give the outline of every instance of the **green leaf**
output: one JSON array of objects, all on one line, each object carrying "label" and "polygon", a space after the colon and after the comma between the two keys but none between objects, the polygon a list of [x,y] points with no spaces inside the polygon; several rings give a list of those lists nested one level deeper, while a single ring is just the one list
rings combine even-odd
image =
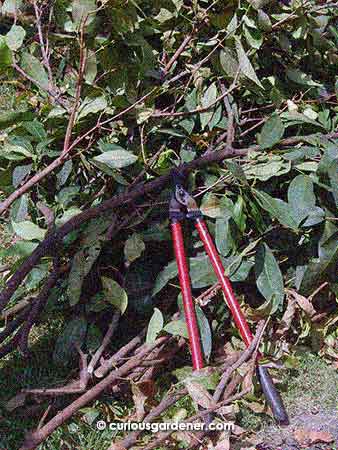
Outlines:
[{"label": "green leaf", "polygon": [[238,71],[239,65],[238,61],[234,52],[230,49],[227,47],[220,51],[220,64],[226,75],[231,78],[235,78],[236,75]]},{"label": "green leaf", "polygon": [[[215,390],[220,380],[220,373],[213,367],[203,367],[202,369],[188,373],[187,371],[187,376],[189,379],[194,381],[202,386],[206,389]],[[180,373],[178,368],[176,373],[174,370],[175,376],[177,373]],[[182,375],[185,372],[181,371]]]},{"label": "green leaf", "polygon": [[[195,307],[196,316],[198,324],[201,341],[205,360],[208,361],[210,357],[212,348],[212,332],[208,320],[205,315],[202,309],[197,305]],[[182,316],[181,319],[185,321],[184,316],[183,298],[181,292],[178,297],[178,306]]]},{"label": "green leaf", "polygon": [[30,134],[32,136],[39,142],[43,142],[43,141],[47,140],[48,136],[43,124],[37,120],[36,119],[32,121],[27,121],[23,123],[23,126]]},{"label": "green leaf", "polygon": [[245,204],[242,196],[240,195],[239,195],[233,209],[233,213],[232,216],[238,228],[241,233],[244,233],[246,226],[246,221],[247,217],[244,211],[245,207]]},{"label": "green leaf", "polygon": [[221,198],[213,193],[212,192],[204,195],[200,207],[200,209],[203,215],[213,218],[221,217],[224,218],[229,218],[232,213],[231,209],[232,205],[230,200],[225,197]]},{"label": "green leaf", "polygon": [[[192,287],[197,289],[198,288],[209,286],[218,281],[209,260],[208,256],[204,253],[203,253],[195,257],[189,258],[190,276],[192,283]],[[221,258],[226,272],[232,281],[244,281],[247,277],[247,276],[253,264],[249,261],[245,261],[240,258],[234,257],[227,258]],[[177,276],[177,265],[175,260],[169,263],[158,275],[155,282],[152,295],[155,296],[168,282],[168,281]],[[235,264],[233,263],[236,258]]]},{"label": "green leaf", "polygon": [[294,218],[291,210],[289,204],[279,199],[277,199],[262,191],[259,191],[253,188],[252,190],[260,206],[266,211],[274,218],[275,218],[282,224],[296,231],[298,230],[298,226],[297,222]]},{"label": "green leaf", "polygon": [[275,176],[280,176],[284,174],[289,172],[291,168],[291,164],[286,162],[280,157],[276,155],[270,155],[267,161],[262,163],[258,161],[255,165],[252,161],[244,167],[244,171],[248,179],[257,179],[262,181],[266,181]]},{"label": "green leaf", "polygon": [[23,221],[16,223],[17,222],[12,222],[12,226],[15,233],[20,237],[25,240],[35,240],[33,239],[40,240],[40,241],[44,239],[46,232],[46,230],[42,229],[31,221]]},{"label": "green leaf", "polygon": [[70,208],[65,210],[61,216],[62,217],[57,217],[55,223],[57,227],[61,226],[64,224],[73,217],[81,213],[82,211],[82,210],[76,207],[72,207]]},{"label": "green leaf", "polygon": [[18,145],[6,144],[1,148],[0,149],[0,157],[10,160],[18,161],[30,158],[34,155],[25,148]]},{"label": "green leaf", "polygon": [[214,284],[217,280],[216,276],[213,270],[208,257],[205,253],[195,257],[189,258],[190,274],[191,281],[192,283],[192,287],[197,289],[205,287]]},{"label": "green leaf", "polygon": [[262,34],[259,30],[250,28],[244,26],[244,34],[248,44],[253,48],[258,50],[261,46],[263,42],[263,38]]},{"label": "green leaf", "polygon": [[283,123],[278,115],[273,115],[266,121],[259,136],[258,143],[262,149],[267,149],[272,147],[278,143],[282,138],[284,134],[285,129]]},{"label": "green leaf", "polygon": [[89,84],[93,83],[96,77],[97,73],[97,63],[96,54],[94,51],[90,50],[89,49],[88,54],[86,61],[84,77],[85,81]]},{"label": "green leaf", "polygon": [[20,26],[14,25],[13,24],[9,32],[7,33],[6,38],[7,44],[10,49],[14,51],[18,50],[22,45],[24,41],[25,35],[26,37],[26,32],[24,28]]},{"label": "green leaf", "polygon": [[[201,103],[203,108],[207,108],[208,107],[214,103],[217,97],[217,88],[216,83],[212,83],[207,89],[203,95]],[[201,127],[202,131],[208,123],[209,123],[212,118],[214,111],[212,110],[200,114]]]},{"label": "green leaf", "polygon": [[196,306],[196,314],[199,327],[199,329],[202,345],[205,360],[208,362],[209,361],[212,349],[212,333],[210,325],[207,318],[204,313],[202,309],[198,306]]},{"label": "green leaf", "polygon": [[88,25],[94,20],[94,14],[89,14],[95,12],[96,8],[96,0],[72,0],[72,15],[73,21],[76,27],[79,28],[81,24]]},{"label": "green leaf", "polygon": [[21,0],[5,0],[2,5],[1,12],[4,15],[16,16],[18,12],[18,10],[22,7],[23,1]]},{"label": "green leaf", "polygon": [[227,34],[231,34],[231,33],[235,32],[238,26],[238,22],[237,15],[236,12],[227,26],[226,30]]},{"label": "green leaf", "polygon": [[1,258],[9,256],[13,256],[26,257],[30,255],[36,248],[39,244],[35,242],[25,241],[19,241],[14,244],[10,247],[1,251],[0,252],[0,256]]},{"label": "green leaf", "polygon": [[32,269],[32,270],[27,277],[25,281],[25,286],[28,290],[32,290],[37,288],[40,284],[42,280],[44,280],[48,273],[48,267],[45,263],[44,265],[40,265]]},{"label": "green leaf", "polygon": [[305,86],[316,86],[320,87],[321,85],[322,84],[313,81],[310,75],[307,74],[296,68],[288,68],[286,72],[286,76],[292,81],[297,84]]},{"label": "green leaf", "polygon": [[336,282],[337,276],[338,246],[338,228],[333,224],[328,221],[326,221],[323,234],[319,243],[318,250],[318,258],[311,261],[305,268],[303,275],[299,281],[299,290],[302,295],[308,295],[325,280],[326,281],[330,279]]},{"label": "green leaf", "polygon": [[279,307],[282,303],[284,298],[284,287],[282,274],[279,268],[279,266],[270,248],[265,244],[261,244],[258,248],[256,255],[255,262],[256,283],[258,289],[261,293],[271,305],[271,314],[273,314]]},{"label": "green leaf", "polygon": [[239,67],[242,73],[248,78],[255,83],[261,88],[264,89],[264,88],[260,82],[252,65],[244,50],[242,45],[239,39],[237,37],[235,42],[239,64]]},{"label": "green leaf", "polygon": [[190,162],[195,159],[196,153],[196,152],[192,150],[186,149],[183,148],[180,153],[180,157],[182,161],[182,162],[186,163]]},{"label": "green leaf", "polygon": [[216,218],[216,224],[215,241],[218,251],[221,255],[226,256],[236,247],[236,243],[232,231],[233,227],[231,225],[231,219]]},{"label": "green leaf", "polygon": [[163,316],[160,310],[154,307],[154,311],[152,316],[149,322],[147,332],[146,339],[146,343],[151,343],[155,341],[159,333],[162,331],[164,322]]},{"label": "green leaf", "polygon": [[68,284],[67,293],[71,306],[77,304],[80,298],[82,290],[82,285],[85,278],[88,274],[94,263],[99,255],[101,250],[101,246],[99,240],[88,248],[86,247],[81,249],[77,252],[73,258],[71,270],[68,279]]},{"label": "green leaf", "polygon": [[311,226],[321,222],[324,218],[325,214],[323,210],[315,206],[316,200],[314,192],[313,181],[307,176],[303,175],[299,175],[290,182],[288,193],[288,202],[291,207],[293,216],[295,219],[298,225],[306,218],[307,218],[303,225],[306,226]]},{"label": "green leaf", "polygon": [[21,66],[23,70],[35,80],[44,88],[48,88],[49,82],[47,73],[44,67],[40,61],[34,56],[27,52],[23,52],[21,59]]},{"label": "green leaf", "polygon": [[89,98],[91,97],[86,97],[80,107],[77,119],[78,120],[82,119],[90,114],[94,114],[105,109],[108,105],[105,96],[98,96],[100,97]]},{"label": "green leaf", "polygon": [[294,165],[296,166],[294,167],[301,171],[310,172],[316,172],[318,167],[318,163],[314,161],[307,161],[305,162]]},{"label": "green leaf", "polygon": [[243,183],[243,185],[248,185],[248,182],[244,171],[242,167],[234,161],[225,161],[225,164],[226,166],[233,176]]},{"label": "green leaf", "polygon": [[338,158],[337,158],[330,164],[328,170],[328,174],[330,182],[332,188],[332,192],[335,202],[337,209],[338,207]]},{"label": "green leaf", "polygon": [[133,233],[127,240],[125,244],[124,251],[125,259],[129,262],[131,262],[135,260],[140,257],[142,253],[145,249],[145,245],[140,235],[136,233]]},{"label": "green leaf", "polygon": [[172,19],[174,17],[173,12],[172,14],[169,10],[162,8],[161,8],[158,14],[158,15],[155,16],[154,19],[161,23],[161,24],[167,21]]},{"label": "green leaf", "polygon": [[4,36],[0,36],[0,72],[3,70],[7,69],[12,63],[12,53],[8,45],[6,38]]},{"label": "green leaf", "polygon": [[11,125],[16,124],[19,122],[27,120],[32,120],[34,117],[33,113],[29,111],[1,111],[0,114],[0,128],[5,128]]},{"label": "green leaf", "polygon": [[28,214],[28,197],[25,193],[25,195],[23,195],[13,203],[10,212],[10,216],[12,221],[17,223],[23,221],[27,218]]},{"label": "green leaf", "polygon": [[104,153],[93,158],[93,161],[104,165],[111,169],[114,169],[126,167],[136,162],[138,158],[134,154],[123,149],[119,150],[116,150],[104,152]]},{"label": "green leaf", "polygon": [[156,279],[155,284],[153,288],[152,296],[155,296],[168,282],[168,281],[177,276],[178,271],[177,266],[176,260],[172,261],[166,266],[162,270],[158,275]]},{"label": "green leaf", "polygon": [[60,189],[66,182],[71,173],[72,173],[73,165],[71,160],[67,160],[63,165],[60,171],[58,172],[56,176],[57,180],[57,186],[56,184],[57,189]]},{"label": "green leaf", "polygon": [[185,367],[180,367],[172,371],[172,372],[178,380],[178,381],[182,381],[189,376],[193,375],[192,374],[192,367],[190,366],[183,366]]},{"label": "green leaf", "polygon": [[259,9],[258,12],[258,27],[264,31],[270,31],[272,28],[272,24],[269,16],[261,9]]},{"label": "green leaf", "polygon": [[29,165],[24,165],[16,166],[13,172],[12,177],[12,183],[15,188],[17,188],[27,176],[28,176],[32,169],[32,164],[27,164]]},{"label": "green leaf", "polygon": [[102,284],[105,297],[108,302],[116,307],[123,315],[126,310],[128,305],[128,296],[125,290],[114,280],[110,278],[105,277],[101,277]]},{"label": "green leaf", "polygon": [[175,336],[181,336],[187,339],[189,338],[186,323],[183,317],[180,319],[171,321],[166,325],[164,326],[163,330]]},{"label": "green leaf", "polygon": [[281,113],[281,118],[285,120],[286,120],[286,126],[290,127],[298,124],[302,124],[304,123],[313,125],[320,128],[324,128],[323,125],[316,121],[310,118],[306,115],[298,112],[296,111],[293,111],[289,112],[285,112]]},{"label": "green leaf", "polygon": [[74,360],[74,358],[78,359],[78,354],[76,346],[81,346],[85,338],[87,327],[87,320],[83,317],[79,317],[68,322],[65,326],[62,332],[59,336],[56,342],[53,357],[54,362],[61,365],[66,365]]},{"label": "green leaf", "polygon": [[139,105],[135,108],[136,114],[137,124],[141,124],[145,122],[152,116],[154,112],[154,108],[143,106],[145,105]]}]

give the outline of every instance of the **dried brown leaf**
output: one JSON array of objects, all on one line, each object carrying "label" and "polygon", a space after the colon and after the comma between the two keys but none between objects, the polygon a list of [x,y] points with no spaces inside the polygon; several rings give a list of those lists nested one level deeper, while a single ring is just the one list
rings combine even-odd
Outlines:
[{"label": "dried brown leaf", "polygon": [[254,412],[257,413],[262,413],[265,409],[264,405],[260,403],[256,402],[246,402],[245,405]]},{"label": "dried brown leaf", "polygon": [[[183,442],[190,446],[192,446],[195,440],[192,434],[187,432],[182,431],[178,431],[180,432],[175,433],[175,437],[178,441]],[[195,443],[196,445],[196,442]]]},{"label": "dried brown leaf", "polygon": [[136,411],[136,416],[139,421],[143,420],[145,412],[144,406],[148,398],[153,398],[155,393],[155,385],[152,380],[148,380],[137,383],[132,383],[131,388],[133,396],[133,400],[135,405]]},{"label": "dried brown leaf", "polygon": [[276,334],[277,336],[281,336],[286,333],[289,329],[296,311],[296,301],[292,298],[289,297],[289,301],[287,307],[281,320],[281,322],[277,330],[276,329]]},{"label": "dried brown leaf", "polygon": [[12,411],[19,407],[24,405],[26,398],[28,394],[24,392],[20,392],[9,400],[6,404],[5,407],[7,411]]},{"label": "dried brown leaf", "polygon": [[126,448],[121,445],[117,443],[116,444],[112,444],[109,448],[111,450],[127,450]]},{"label": "dried brown leaf", "polygon": [[217,411],[217,414],[222,416],[223,418],[225,417],[228,419],[235,419],[236,415],[237,412],[238,414],[238,409],[237,405],[233,404],[229,405],[228,405],[220,407]]},{"label": "dried brown leaf", "polygon": [[251,361],[249,361],[249,363],[247,367],[247,373],[246,373],[242,382],[242,389],[246,391],[246,390],[250,390],[250,392],[253,388],[253,379],[255,368],[255,361],[253,360]]},{"label": "dried brown leaf", "polygon": [[302,446],[301,447],[305,448],[311,445],[319,443],[330,443],[334,441],[334,439],[332,435],[328,432],[324,431],[312,431],[301,428],[296,430],[295,430],[293,434],[298,443]]},{"label": "dried brown leaf", "polygon": [[230,450],[230,438],[231,437],[227,436],[225,438],[218,442],[215,448],[215,450]]},{"label": "dried brown leaf", "polygon": [[198,383],[194,382],[190,380],[186,380],[185,385],[191,398],[199,405],[207,409],[212,407],[216,405],[216,404],[212,397],[205,388],[204,388]]},{"label": "dried brown leaf", "polygon": [[234,427],[232,431],[233,434],[237,436],[239,436],[247,432],[248,431],[243,428],[237,425],[234,425]]},{"label": "dried brown leaf", "polygon": [[307,298],[295,292],[294,293],[294,297],[297,303],[301,309],[303,309],[310,318],[314,316],[316,313],[316,312],[313,306]]}]

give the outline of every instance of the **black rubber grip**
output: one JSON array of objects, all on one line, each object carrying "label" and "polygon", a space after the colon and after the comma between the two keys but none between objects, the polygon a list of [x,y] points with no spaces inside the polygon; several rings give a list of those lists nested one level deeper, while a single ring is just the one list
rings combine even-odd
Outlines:
[{"label": "black rubber grip", "polygon": [[289,419],[287,413],[280,395],[273,383],[273,381],[266,367],[257,365],[257,375],[261,385],[263,392],[272,411],[274,417],[277,423],[281,425],[289,425]]}]

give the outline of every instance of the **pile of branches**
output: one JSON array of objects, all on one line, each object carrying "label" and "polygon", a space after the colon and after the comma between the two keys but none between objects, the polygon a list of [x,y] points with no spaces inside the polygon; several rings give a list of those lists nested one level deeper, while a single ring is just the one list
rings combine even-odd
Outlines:
[{"label": "pile of branches", "polygon": [[[144,343],[145,330],[138,335],[120,349],[108,359],[100,358],[103,352],[110,341],[118,324],[119,315],[115,314],[101,345],[88,362],[88,355],[83,353],[79,347],[80,361],[79,377],[68,384],[59,388],[29,389],[22,390],[15,398],[11,399],[9,406],[14,409],[14,405],[23,404],[26,397],[38,398],[74,394],[80,395],[66,407],[48,420],[49,415],[53,409],[51,403],[43,415],[36,430],[28,433],[21,447],[22,450],[34,449],[48,437],[54,430],[65,422],[84,406],[98,398],[104,391],[108,389],[115,393],[119,392],[121,385],[131,383],[133,387],[133,397],[136,407],[136,416],[139,423],[151,423],[155,421],[173,405],[179,400],[190,394],[198,406],[202,406],[203,410],[185,419],[185,423],[200,422],[210,414],[219,412],[220,416],[224,419],[223,407],[245,396],[251,389],[253,375],[256,363],[258,345],[264,330],[264,322],[258,324],[256,335],[251,345],[239,355],[220,361],[220,366],[214,369],[222,374],[219,383],[212,396],[193,377],[187,382],[185,387],[173,386],[159,403],[146,413],[145,408],[146,400],[151,400],[154,393],[154,378],[162,365],[168,365],[179,351],[186,345],[185,339],[181,338],[177,340],[173,337],[165,336],[158,338],[151,344]],[[113,443],[108,449],[112,450],[133,448],[143,431],[136,431],[130,433],[123,439]],[[143,448],[149,450],[168,440],[173,431],[167,431],[159,434]],[[202,438],[209,433],[207,429],[203,432],[186,436],[192,448],[199,445]],[[241,376],[235,371],[246,363],[246,373]],[[211,375],[203,368],[198,377]],[[242,389],[236,392],[245,378],[245,385]]]}]

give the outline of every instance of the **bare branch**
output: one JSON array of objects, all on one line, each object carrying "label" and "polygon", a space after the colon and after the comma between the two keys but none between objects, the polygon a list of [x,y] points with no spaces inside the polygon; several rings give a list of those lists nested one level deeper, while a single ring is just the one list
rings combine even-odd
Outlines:
[{"label": "bare branch", "polygon": [[166,337],[162,337],[157,339],[154,343],[150,344],[141,352],[128,361],[118,369],[114,371],[93,387],[78,398],[55,416],[40,429],[26,435],[25,440],[21,447],[21,450],[32,450],[38,446],[42,442],[59,426],[62,424],[81,408],[96,398],[107,388],[117,383],[120,378],[128,374],[134,367],[138,366],[149,353],[155,348],[163,343]]}]

